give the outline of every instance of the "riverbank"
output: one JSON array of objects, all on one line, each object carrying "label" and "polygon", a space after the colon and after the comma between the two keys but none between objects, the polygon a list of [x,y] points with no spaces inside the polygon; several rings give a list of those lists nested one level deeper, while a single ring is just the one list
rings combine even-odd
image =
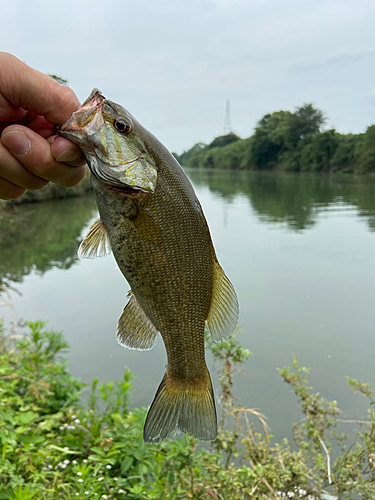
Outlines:
[{"label": "riverbank", "polygon": [[2,208],[11,207],[26,203],[32,203],[62,199],[80,196],[84,195],[92,191],[90,180],[90,174],[88,170],[86,175],[79,185],[72,187],[64,187],[51,182],[49,183],[43,188],[39,190],[27,190],[25,194],[21,197],[13,200],[0,200],[0,212]]},{"label": "riverbank", "polygon": [[252,136],[242,139],[233,133],[215,138],[210,144],[198,143],[180,155],[175,155],[178,160],[184,167],[206,169],[259,170],[276,170],[298,172],[337,172],[361,174],[375,172],[375,125],[369,126],[364,134],[342,134],[333,129],[328,130],[323,127],[326,121],[324,113],[310,104],[306,104],[292,112],[282,110],[265,115],[258,123]]},{"label": "riverbank", "polygon": [[[188,436],[155,444],[145,444],[141,436],[147,409],[129,409],[132,375],[127,368],[122,380],[99,385],[97,378],[93,381],[87,407],[80,400],[84,384],[69,374],[66,363],[60,356],[68,346],[61,333],[47,331],[43,322],[28,323],[27,331],[23,336],[19,331],[5,332],[0,322],[1,399],[0,412],[2,460],[0,464],[0,500],[49,500],[78,498],[103,499],[222,499],[227,498],[256,500],[294,498],[320,499],[328,490],[334,494],[356,493],[370,499],[375,493],[375,473],[371,462],[375,452],[375,412],[370,412],[368,425],[359,434],[357,445],[343,450],[334,463],[330,459],[339,411],[335,402],[327,401],[307,387],[306,368],[300,368],[295,358],[291,366],[279,371],[284,380],[292,386],[301,403],[301,408],[307,418],[303,423],[295,424],[295,445],[292,449],[287,440],[272,444],[263,416],[254,410],[236,407],[232,391],[234,373],[249,354],[233,337],[217,345],[208,339],[208,346],[217,362],[221,363],[220,375],[221,393],[220,399],[221,413],[217,438],[208,449],[197,446],[198,441]],[[365,384],[350,379],[351,388],[372,399],[372,390]],[[263,432],[255,432],[252,425],[240,426],[240,415],[260,421]],[[227,421],[235,415],[235,421],[228,428]]]}]

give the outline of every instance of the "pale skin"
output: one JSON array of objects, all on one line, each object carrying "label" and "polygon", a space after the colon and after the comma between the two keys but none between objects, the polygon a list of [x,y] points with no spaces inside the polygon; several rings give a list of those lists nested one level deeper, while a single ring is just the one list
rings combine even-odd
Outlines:
[{"label": "pale skin", "polygon": [[68,87],[58,83],[46,75],[29,67],[11,54],[0,52],[0,198],[6,200],[14,199],[23,195],[27,189],[40,189],[50,181],[65,186],[76,186],[84,177],[86,169],[84,156],[78,147],[66,139],[55,135],[54,125],[64,123],[80,107],[80,103],[74,92]]}]

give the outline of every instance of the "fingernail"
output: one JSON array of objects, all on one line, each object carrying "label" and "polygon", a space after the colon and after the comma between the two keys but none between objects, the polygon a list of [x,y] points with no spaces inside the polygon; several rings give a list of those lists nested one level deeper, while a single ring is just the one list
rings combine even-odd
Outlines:
[{"label": "fingernail", "polygon": [[80,155],[77,151],[67,150],[60,153],[60,155],[55,159],[59,162],[72,162],[76,160],[80,157]]},{"label": "fingernail", "polygon": [[4,146],[14,154],[20,156],[26,155],[31,147],[31,142],[28,138],[23,132],[19,131],[11,131],[4,135],[1,139]]}]

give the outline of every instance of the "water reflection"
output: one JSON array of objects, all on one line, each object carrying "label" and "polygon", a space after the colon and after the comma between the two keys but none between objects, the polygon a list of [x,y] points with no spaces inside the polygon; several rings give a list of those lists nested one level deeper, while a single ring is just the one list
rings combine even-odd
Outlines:
[{"label": "water reflection", "polygon": [[189,170],[188,173],[195,186],[208,186],[211,191],[230,203],[238,195],[245,195],[248,199],[250,204],[262,222],[277,223],[286,223],[290,229],[298,231],[307,229],[316,223],[321,212],[333,206],[337,208],[344,205],[355,207],[358,211],[358,215],[367,218],[370,229],[375,231],[375,176],[355,176],[312,174],[301,174],[262,172],[217,171]]},{"label": "water reflection", "polygon": [[18,283],[23,281],[23,277],[34,271],[42,276],[50,268],[69,269],[77,259],[77,249],[80,242],[80,235],[84,227],[93,215],[96,207],[94,198],[90,195],[85,197],[32,204],[20,205],[15,213],[0,218],[0,284],[9,286],[11,282]]},{"label": "water reflection", "polygon": [[[195,186],[207,186],[209,190],[230,204],[237,195],[244,195],[260,220],[266,223],[284,223],[293,231],[305,230],[316,224],[322,211],[352,207],[356,209],[358,216],[365,217],[371,230],[375,232],[375,177],[357,177],[353,176],[273,173],[267,172],[211,171],[189,170],[188,174]],[[79,198],[19,206],[15,217],[0,219],[0,284],[8,285],[19,282],[33,270],[40,274],[53,267],[67,270],[77,259],[76,254],[82,230],[93,215],[96,208],[94,197],[87,196]]]}]

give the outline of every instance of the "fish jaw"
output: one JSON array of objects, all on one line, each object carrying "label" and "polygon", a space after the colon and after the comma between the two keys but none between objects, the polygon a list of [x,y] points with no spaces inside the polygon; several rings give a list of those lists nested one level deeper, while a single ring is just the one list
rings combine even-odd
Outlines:
[{"label": "fish jaw", "polygon": [[71,117],[63,125],[55,127],[56,132],[82,148],[89,142],[90,129],[97,128],[103,125],[101,122],[100,118],[104,97],[98,89],[93,89],[89,97],[85,100],[80,109],[73,113]]},{"label": "fish jaw", "polygon": [[[89,97],[85,100],[80,109],[73,113],[70,119],[62,125],[54,127],[58,134],[76,144],[82,149],[92,173],[101,181],[119,190],[130,188],[153,194],[156,186],[157,176],[157,167],[138,137],[127,139],[116,131],[113,125],[114,118],[118,112],[119,106],[106,99],[98,89],[93,89]],[[129,115],[124,108],[121,108],[125,113]],[[130,116],[126,119],[131,122]]]}]

